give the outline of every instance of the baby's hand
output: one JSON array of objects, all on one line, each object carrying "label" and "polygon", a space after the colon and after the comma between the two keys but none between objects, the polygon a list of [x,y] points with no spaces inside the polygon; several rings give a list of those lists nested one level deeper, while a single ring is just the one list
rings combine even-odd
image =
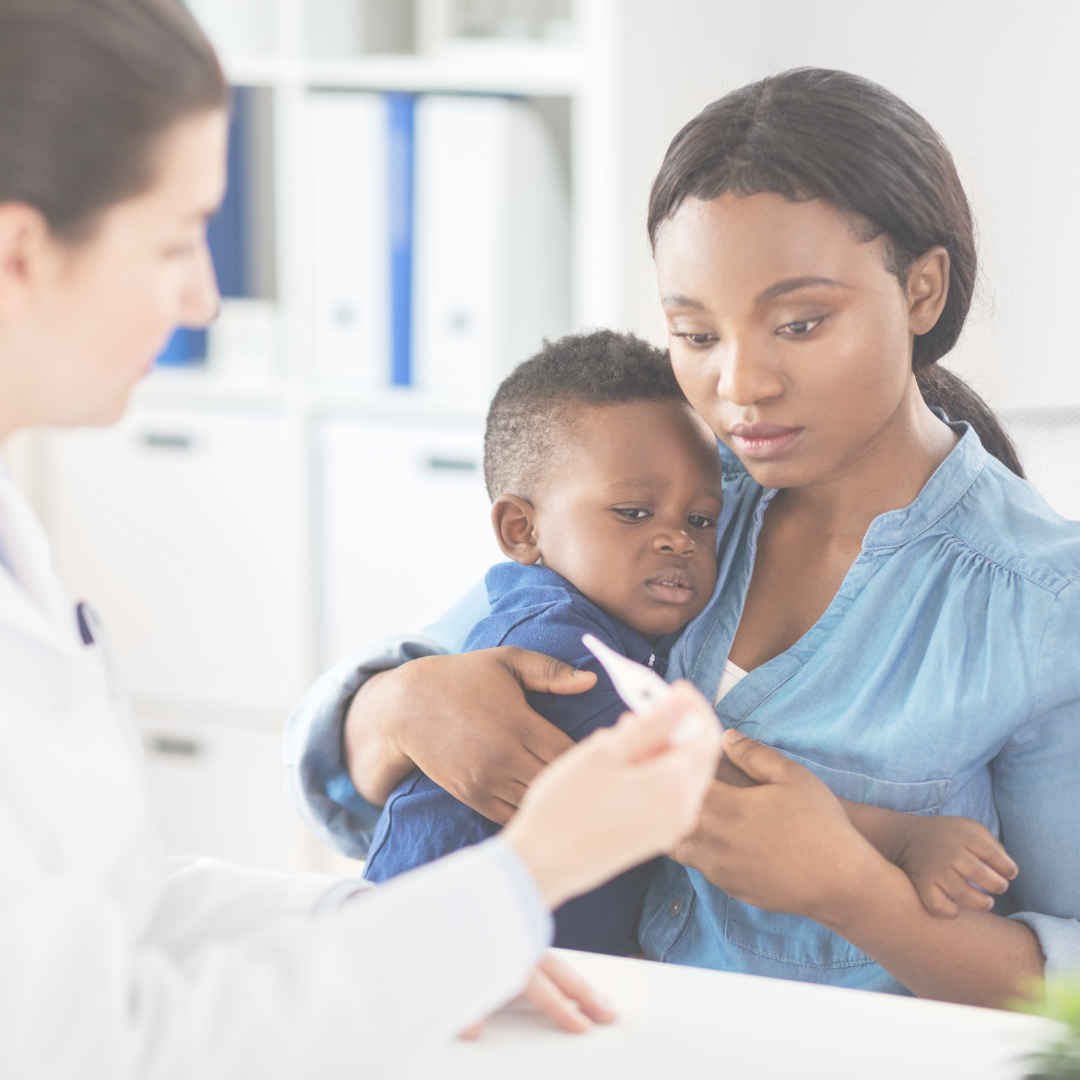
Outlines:
[{"label": "baby's hand", "polygon": [[1002,894],[1018,873],[1018,868],[1003,847],[983,825],[971,819],[958,816],[928,817],[910,816],[905,824],[904,838],[894,861],[911,879],[925,907],[933,914],[948,918],[958,917],[961,906],[977,911],[989,911],[995,901],[987,893]]}]

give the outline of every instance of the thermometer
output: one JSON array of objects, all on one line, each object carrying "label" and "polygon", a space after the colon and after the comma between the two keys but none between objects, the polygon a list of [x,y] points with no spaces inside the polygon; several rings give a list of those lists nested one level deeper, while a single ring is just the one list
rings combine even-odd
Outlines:
[{"label": "thermometer", "polygon": [[[656,672],[618,653],[589,633],[582,637],[583,644],[595,655],[609,676],[618,694],[631,711],[636,714],[648,713],[671,697],[672,689]],[[668,739],[673,746],[693,742],[699,738],[703,730],[702,718],[694,712],[688,712],[676,725]]]},{"label": "thermometer", "polygon": [[631,711],[639,714],[649,712],[671,696],[671,688],[656,672],[618,653],[589,633],[582,637],[583,643],[599,661],[609,676],[616,691]]}]

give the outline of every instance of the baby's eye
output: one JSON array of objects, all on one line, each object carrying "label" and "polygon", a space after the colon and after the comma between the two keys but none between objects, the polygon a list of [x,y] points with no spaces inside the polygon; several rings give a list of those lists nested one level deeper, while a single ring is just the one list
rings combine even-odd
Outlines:
[{"label": "baby's eye", "polygon": [[615,512],[626,520],[631,521],[640,521],[644,520],[650,516],[649,511],[642,508],[615,508]]},{"label": "baby's eye", "polygon": [[710,529],[716,527],[716,521],[703,515],[690,515],[687,519],[692,528],[699,529]]},{"label": "baby's eye", "polygon": [[798,337],[805,336],[813,330],[822,322],[822,317],[817,319],[801,320],[795,321],[784,325],[777,330],[777,334],[792,337]]}]

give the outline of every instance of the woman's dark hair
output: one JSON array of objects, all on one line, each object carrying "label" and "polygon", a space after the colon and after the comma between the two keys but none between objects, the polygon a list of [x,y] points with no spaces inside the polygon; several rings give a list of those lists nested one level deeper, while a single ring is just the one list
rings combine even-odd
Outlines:
[{"label": "woman's dark hair", "polygon": [[688,197],[711,201],[728,191],[740,196],[772,191],[794,202],[820,198],[855,217],[855,226],[866,241],[885,234],[889,249],[889,267],[905,289],[912,262],[931,247],[941,244],[950,254],[950,276],[946,304],[934,328],[914,340],[913,367],[924,400],[953,419],[970,422],[987,450],[1020,477],[1025,476],[1014,447],[990,408],[962,379],[936,364],[956,344],[969,309],[976,281],[977,260],[972,213],[951,156],[941,137],[921,115],[880,85],[846,72],[800,67],[738,89],[708,106],[675,135],[651,190],[647,228],[654,247],[661,227]]},{"label": "woman's dark hair", "polygon": [[0,0],[0,203],[19,200],[41,211],[53,235],[72,242],[84,237],[107,206],[147,189],[154,181],[154,153],[158,136],[187,116],[225,106],[228,94],[225,78],[211,46],[178,0]]}]

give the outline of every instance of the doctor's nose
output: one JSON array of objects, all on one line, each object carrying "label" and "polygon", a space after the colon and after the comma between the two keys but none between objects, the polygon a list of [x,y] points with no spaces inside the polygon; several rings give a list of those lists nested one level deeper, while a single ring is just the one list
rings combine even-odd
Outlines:
[{"label": "doctor's nose", "polygon": [[207,244],[203,242],[193,262],[191,274],[185,285],[181,301],[181,310],[178,322],[182,325],[202,328],[217,318],[221,305],[221,300],[211,255]]}]

